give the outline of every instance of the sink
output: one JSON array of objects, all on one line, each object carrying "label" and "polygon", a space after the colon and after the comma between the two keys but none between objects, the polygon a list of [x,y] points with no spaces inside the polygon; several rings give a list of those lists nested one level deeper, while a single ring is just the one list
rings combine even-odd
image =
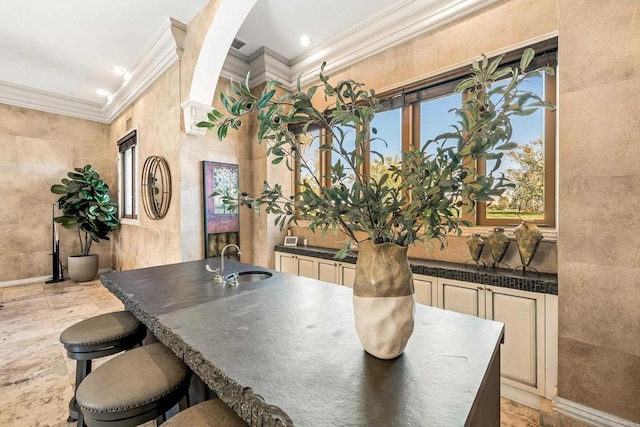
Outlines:
[{"label": "sink", "polygon": [[[261,271],[244,271],[238,273],[237,280],[238,283],[258,282],[269,278],[273,275],[271,272]],[[233,274],[231,274],[226,276],[227,281],[233,281]]]}]

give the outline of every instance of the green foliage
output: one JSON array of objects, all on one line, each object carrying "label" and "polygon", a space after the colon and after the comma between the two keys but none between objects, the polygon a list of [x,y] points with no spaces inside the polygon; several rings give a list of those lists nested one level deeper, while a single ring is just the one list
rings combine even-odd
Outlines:
[{"label": "green foliage", "polygon": [[74,168],[74,172],[68,172],[67,177],[61,180],[62,184],[56,184],[51,187],[52,193],[61,195],[58,202],[63,214],[53,220],[68,229],[77,229],[82,255],[89,255],[92,242],[98,242],[102,240],[109,240],[108,234],[117,227],[119,222],[116,213],[116,204],[111,201],[107,184],[102,180],[97,172],[92,169],[91,165],[86,165],[82,168]]},{"label": "green foliage", "polygon": [[[530,75],[554,70],[545,68],[529,72],[524,71],[535,53],[529,49],[522,55],[521,68],[499,67],[502,57],[489,61],[487,57],[473,63],[471,76],[458,85],[456,92],[467,91],[470,95],[460,108],[453,110],[458,118],[451,131],[426,142],[420,147],[404,154],[402,158],[373,163],[370,175],[365,173],[363,166],[370,141],[370,123],[381,106],[373,90],[365,90],[364,84],[345,79],[332,86],[324,72],[325,64],[320,69],[319,78],[321,83],[303,91],[298,78],[297,91],[276,97],[276,90],[282,86],[278,81],[269,81],[260,95],[254,95],[246,83],[233,83],[220,97],[227,114],[214,110],[200,126],[216,131],[219,138],[224,139],[229,128],[237,128],[241,117],[256,112],[259,126],[258,141],[268,143],[267,151],[275,165],[283,162],[291,170],[298,163],[308,178],[297,183],[298,189],[294,195],[283,194],[281,185],[264,182],[262,193],[255,197],[245,193],[240,201],[226,195],[224,202],[233,206],[244,205],[276,215],[275,223],[282,228],[299,217],[308,221],[308,228],[323,232],[340,230],[355,241],[364,234],[375,243],[391,242],[405,246],[418,242],[429,244],[435,239],[445,246],[447,233],[461,234],[460,226],[469,224],[460,218],[462,209],[472,210],[476,201],[489,201],[500,196],[513,185],[496,172],[503,154],[514,147],[510,116],[531,114],[539,107],[553,107],[532,93],[519,90],[520,84]],[[320,152],[330,151],[332,160],[328,176],[331,186],[321,186],[326,177],[317,175],[315,165],[306,164],[294,132],[296,128],[304,133],[311,128],[321,128],[331,141],[320,145]],[[475,163],[477,159],[496,160],[496,168],[484,176],[476,172]],[[321,111],[312,105],[312,99],[317,90],[322,90],[330,106]],[[355,149],[347,149],[348,134],[355,135]],[[495,81],[509,79],[509,84],[492,86]],[[444,148],[449,141],[455,141],[456,149]],[[428,154],[427,147],[436,147],[436,154]],[[349,244],[339,254],[344,255]]]},{"label": "green foliage", "polygon": [[542,212],[544,209],[544,153],[542,139],[538,139],[528,144],[520,145],[515,149],[508,153],[509,158],[520,166],[519,168],[511,168],[506,171],[506,176],[515,184],[515,188],[509,190],[510,202],[509,207],[514,209],[520,213]]}]

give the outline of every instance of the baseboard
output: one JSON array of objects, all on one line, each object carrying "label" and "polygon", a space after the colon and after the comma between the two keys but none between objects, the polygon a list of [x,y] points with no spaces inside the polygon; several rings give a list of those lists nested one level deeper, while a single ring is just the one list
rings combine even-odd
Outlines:
[{"label": "baseboard", "polygon": [[37,277],[22,279],[8,281],[0,282],[0,288],[5,287],[17,286],[22,285],[37,283],[41,283],[52,279],[52,276],[40,276],[42,277]]},{"label": "baseboard", "polygon": [[624,419],[608,413],[603,412],[593,408],[576,403],[560,397],[553,398],[554,407],[557,412],[595,426],[610,427],[640,427],[640,424]]},{"label": "baseboard", "polygon": [[537,395],[514,387],[501,382],[501,396],[519,403],[530,407],[539,410],[541,406],[541,397]]},{"label": "baseboard", "polygon": [[[53,276],[41,276],[39,277],[35,277],[8,281],[0,282],[0,288],[31,284],[38,283],[42,283],[51,280]],[[99,269],[98,274],[99,275],[104,273],[108,273],[113,271],[113,269],[109,267],[110,268],[105,268]]]}]

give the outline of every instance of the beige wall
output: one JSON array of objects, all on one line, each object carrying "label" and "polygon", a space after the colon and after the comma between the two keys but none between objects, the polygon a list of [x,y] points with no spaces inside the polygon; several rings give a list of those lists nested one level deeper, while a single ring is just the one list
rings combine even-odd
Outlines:
[{"label": "beige wall", "polygon": [[[230,131],[229,136],[223,141],[219,141],[214,133],[209,132],[204,136],[192,136],[184,133],[184,122],[179,137],[180,142],[181,184],[180,189],[182,196],[180,208],[182,213],[180,226],[182,238],[180,249],[180,256],[183,261],[202,259],[204,255],[204,235],[202,173],[202,161],[212,161],[239,165],[240,188],[246,188],[252,179],[251,155],[250,146],[247,141],[251,126],[247,123],[237,132]],[[189,24],[186,37],[184,53],[181,59],[181,101],[188,100],[194,70],[206,33],[217,10],[219,4],[219,0],[211,0],[208,4]],[[245,210],[240,210],[240,240],[239,245],[242,249],[242,261],[253,262],[252,232],[253,224],[253,215]],[[225,88],[229,82],[221,78],[218,82],[216,92]],[[216,95],[212,101],[214,106],[220,108],[219,99]]]},{"label": "beige wall", "polygon": [[[144,212],[141,199],[138,208],[139,225],[122,224],[114,236],[114,269],[123,270],[180,262],[180,243],[181,239],[180,220],[181,216],[180,203],[182,196],[180,189],[179,135],[180,131],[179,83],[180,75],[179,65],[175,64],[123,113],[110,125],[110,140],[113,145],[130,130],[127,126],[128,121],[131,128],[137,128],[140,172],[146,158],[153,155],[163,157],[168,164],[172,180],[172,197],[166,217],[161,220],[150,220]],[[141,196],[140,185],[137,190]]]},{"label": "beige wall", "polygon": [[559,223],[561,232],[558,245],[559,305],[559,395],[565,398],[640,423],[640,212],[638,159],[640,155],[640,119],[638,103],[640,96],[640,3],[636,0],[595,1],[563,0],[558,2],[559,17],[560,82]]},{"label": "beige wall", "polygon": [[[137,127],[139,131],[140,160],[141,164],[149,155],[159,155],[166,159],[171,171],[173,194],[170,208],[166,218],[156,221],[150,220],[141,208],[139,213],[140,225],[122,225],[115,239],[115,268],[122,270],[200,259],[204,256],[203,198],[202,187],[202,160],[240,164],[240,183],[250,178],[250,168],[242,165],[239,152],[239,142],[248,131],[245,127],[240,133],[231,135],[222,143],[212,133],[202,137],[189,136],[184,133],[181,104],[186,98],[203,38],[217,9],[218,2],[213,0],[189,23],[180,62],[175,65],[138,98],[132,106],[111,124],[111,139],[115,141],[126,132],[126,124],[129,119],[132,127]],[[249,241],[250,233],[242,233],[240,242],[243,249],[243,260],[251,262],[251,250],[242,244]],[[252,217],[246,214],[241,217],[241,230],[250,231]],[[222,80],[223,86],[227,84],[227,80]]]},{"label": "beige wall", "polygon": [[[53,114],[0,104],[0,282],[52,275],[51,238],[52,205],[59,197],[50,192],[51,185],[59,183],[73,168],[91,164],[111,188],[113,198],[117,198],[116,173],[116,148],[109,144],[109,129],[107,125]],[[77,232],[61,228],[60,237],[62,261],[66,268],[67,256],[79,253],[80,249]],[[100,255],[100,268],[111,267],[111,242],[106,241],[99,244],[93,244],[90,252]]]}]

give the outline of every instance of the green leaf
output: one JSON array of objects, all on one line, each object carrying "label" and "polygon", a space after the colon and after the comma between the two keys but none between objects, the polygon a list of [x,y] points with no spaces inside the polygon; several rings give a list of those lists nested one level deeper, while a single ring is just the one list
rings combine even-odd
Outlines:
[{"label": "green leaf", "polygon": [[65,186],[57,184],[51,187],[51,192],[55,194],[65,194],[67,193],[66,188],[66,186]]},{"label": "green leaf", "polygon": [[264,94],[263,95],[257,103],[256,108],[260,109],[264,108],[275,94],[275,89],[274,91],[273,89],[268,92]]},{"label": "green leaf", "polygon": [[207,122],[203,121],[196,123],[197,128],[198,127],[212,129],[215,127],[212,123]]},{"label": "green leaf", "polygon": [[520,68],[522,71],[526,70],[529,65],[534,57],[535,56],[535,52],[532,48],[527,48],[523,53],[520,63]]}]

